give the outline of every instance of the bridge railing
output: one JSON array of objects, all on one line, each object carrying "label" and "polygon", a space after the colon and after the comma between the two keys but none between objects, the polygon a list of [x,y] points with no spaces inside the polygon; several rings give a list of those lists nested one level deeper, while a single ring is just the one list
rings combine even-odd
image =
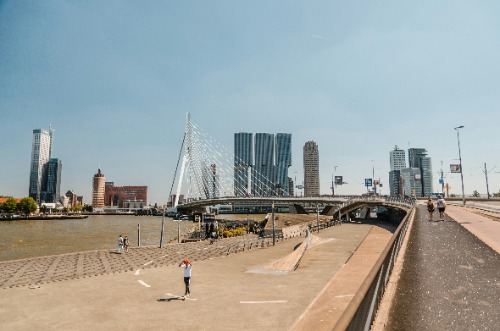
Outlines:
[{"label": "bridge railing", "polygon": [[407,214],[398,227],[389,242],[360,288],[353,298],[334,328],[334,330],[369,330],[373,322],[391,273],[400,250],[408,228],[409,223],[414,217],[416,208],[414,200],[410,199],[397,200],[391,199],[390,203],[396,203],[410,208],[410,212]]},{"label": "bridge railing", "polygon": [[383,202],[398,206],[404,207],[408,209],[412,209],[415,203],[415,199],[411,198],[397,197],[382,197],[373,196],[369,197],[350,197],[347,201],[342,203],[343,204],[338,205],[333,214],[337,214],[345,208],[358,202]]}]

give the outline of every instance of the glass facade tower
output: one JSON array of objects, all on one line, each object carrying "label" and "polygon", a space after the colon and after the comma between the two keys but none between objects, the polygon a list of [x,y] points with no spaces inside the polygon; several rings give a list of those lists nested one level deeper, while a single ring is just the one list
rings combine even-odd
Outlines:
[{"label": "glass facade tower", "polygon": [[250,181],[249,180],[249,173],[250,167],[254,164],[252,163],[253,157],[253,133],[235,133],[234,136],[234,196],[245,196],[248,194]]},{"label": "glass facade tower", "polygon": [[53,129],[46,130],[44,129],[34,129],[33,131],[31,161],[29,187],[29,197],[33,198],[40,206],[42,199],[42,190],[47,185],[43,182],[47,179],[47,165],[51,157],[52,141]]},{"label": "glass facade tower", "polygon": [[255,133],[255,161],[252,170],[252,194],[258,196],[269,196],[273,195],[274,182],[273,184],[274,176],[274,134],[262,133]]},{"label": "glass facade tower", "polygon": [[389,181],[390,195],[395,196],[402,195],[402,191],[401,180],[400,178],[401,174],[400,170],[406,168],[405,155],[405,151],[400,149],[396,145],[394,150],[389,152],[390,156],[390,164]]},{"label": "glass facade tower", "polygon": [[292,164],[291,141],[291,134],[283,133],[278,133],[276,136],[276,154],[275,177],[276,195],[288,196],[290,195],[289,184],[288,169]]},{"label": "glass facade tower", "polygon": [[60,198],[60,189],[61,179],[62,163],[59,159],[55,158],[51,158],[47,164],[46,178],[43,182],[42,191],[42,201],[49,203],[57,203]]}]

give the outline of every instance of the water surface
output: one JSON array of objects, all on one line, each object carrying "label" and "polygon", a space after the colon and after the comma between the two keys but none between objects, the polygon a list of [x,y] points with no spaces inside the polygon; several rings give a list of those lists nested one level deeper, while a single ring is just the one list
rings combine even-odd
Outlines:
[{"label": "water surface", "polygon": [[[111,249],[116,249],[119,235],[128,235],[131,247],[138,247],[138,224],[140,224],[141,234],[141,246],[154,245],[159,245],[162,217],[123,215],[92,215],[85,219],[51,220],[32,220],[0,221],[0,261],[58,254],[70,253],[90,250]],[[194,223],[190,221],[173,222],[171,218],[165,218],[164,243],[176,239],[179,225],[182,234],[193,228]]]}]

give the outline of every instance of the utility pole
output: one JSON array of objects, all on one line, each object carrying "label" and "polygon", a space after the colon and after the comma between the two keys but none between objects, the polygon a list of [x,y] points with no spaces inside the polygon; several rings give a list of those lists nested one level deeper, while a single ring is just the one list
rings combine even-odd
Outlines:
[{"label": "utility pole", "polygon": [[487,198],[490,199],[489,187],[488,182],[488,172],[490,172],[497,166],[495,166],[491,169],[488,171],[487,168],[486,161],[484,164],[484,169],[483,171],[485,175],[486,186],[487,192]]},{"label": "utility pole", "polygon": [[459,152],[460,176],[461,175],[462,194],[462,200],[464,206],[465,204],[465,195],[464,191],[463,174],[463,170],[461,156],[460,142],[459,133],[459,129],[464,128],[464,125],[453,128],[457,131],[458,150]]}]

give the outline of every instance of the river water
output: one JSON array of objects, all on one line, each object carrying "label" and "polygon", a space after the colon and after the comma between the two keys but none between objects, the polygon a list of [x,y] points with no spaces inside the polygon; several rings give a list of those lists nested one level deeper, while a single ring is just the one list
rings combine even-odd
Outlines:
[{"label": "river water", "polygon": [[[36,220],[0,221],[0,261],[76,252],[92,250],[109,249],[116,249],[119,235],[128,236],[131,247],[138,247],[138,224],[140,224],[141,236],[140,246],[159,245],[162,221],[162,217],[123,215],[92,215],[85,219],[53,220]],[[165,218],[164,243],[170,240],[176,240],[179,226],[182,234],[193,228],[194,223],[190,221],[173,222],[171,218]]]}]

